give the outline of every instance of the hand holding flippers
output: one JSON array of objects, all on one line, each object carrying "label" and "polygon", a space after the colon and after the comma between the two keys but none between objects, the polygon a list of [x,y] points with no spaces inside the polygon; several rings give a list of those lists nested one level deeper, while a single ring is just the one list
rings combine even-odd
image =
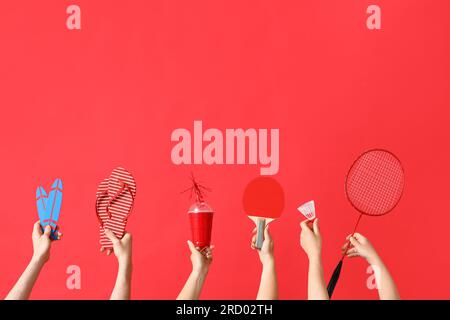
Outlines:
[{"label": "hand holding flippers", "polygon": [[60,214],[62,202],[62,192],[63,188],[61,179],[56,179],[53,184],[50,192],[48,196],[43,187],[38,187],[36,193],[36,197],[38,213],[41,225],[43,229],[49,224],[51,228],[51,234],[50,238],[53,240],[58,240],[58,221]]}]

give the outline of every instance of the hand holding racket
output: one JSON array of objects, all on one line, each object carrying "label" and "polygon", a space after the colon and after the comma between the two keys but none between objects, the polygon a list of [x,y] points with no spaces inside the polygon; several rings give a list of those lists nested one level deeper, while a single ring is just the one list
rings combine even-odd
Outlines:
[{"label": "hand holding racket", "polygon": [[[392,211],[398,203],[402,195],[404,186],[404,172],[401,164],[398,158],[389,151],[378,149],[374,149],[366,152],[356,159],[348,172],[345,184],[345,189],[348,200],[351,204],[360,214],[351,236],[354,236],[358,225],[363,215],[370,216],[379,216],[384,215]],[[333,273],[327,288],[330,299],[331,298],[340,275],[344,258],[347,254],[351,246],[347,245],[342,257],[335,269]]]},{"label": "hand holding racket", "polygon": [[348,235],[346,239],[347,241],[341,249],[342,253],[348,258],[361,257],[367,260],[369,264],[373,264],[375,261],[378,255],[375,249],[367,238],[362,235],[358,233],[354,233],[353,235]]},{"label": "hand holding racket", "polygon": [[359,257],[364,258],[371,267],[373,273],[380,300],[399,300],[400,296],[395,282],[383,261],[369,240],[369,239],[358,233],[348,236],[346,244],[341,248],[346,257],[351,258]]}]

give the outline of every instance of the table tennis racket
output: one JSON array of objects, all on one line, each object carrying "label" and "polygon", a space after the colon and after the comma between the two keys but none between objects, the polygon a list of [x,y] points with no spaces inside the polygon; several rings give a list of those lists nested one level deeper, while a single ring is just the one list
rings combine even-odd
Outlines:
[{"label": "table tennis racket", "polygon": [[284,192],[280,184],[273,178],[260,176],[254,179],[245,187],[243,198],[243,206],[245,214],[256,224],[257,230],[255,248],[259,250],[261,249],[264,239],[264,230],[267,225],[276,219],[279,218],[284,208]]}]

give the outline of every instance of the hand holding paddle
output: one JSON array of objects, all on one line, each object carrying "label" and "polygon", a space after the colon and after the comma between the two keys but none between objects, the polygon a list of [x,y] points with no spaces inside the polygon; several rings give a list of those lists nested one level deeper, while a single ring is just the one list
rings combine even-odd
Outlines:
[{"label": "hand holding paddle", "polygon": [[[269,232],[269,226],[267,225],[264,230],[263,232],[264,236],[264,239],[261,247],[258,251],[261,262],[263,265],[268,262],[273,261],[274,255],[273,256],[274,247],[274,243],[271,236]],[[257,229],[256,227],[253,231],[253,235],[251,243],[251,248],[253,249],[257,249],[256,247],[257,233]]]},{"label": "hand holding paddle", "polygon": [[280,216],[284,208],[284,192],[280,184],[273,178],[261,176],[251,181],[247,186],[244,192],[243,201],[244,210],[247,215],[256,225],[256,237],[254,247],[259,250],[262,248],[264,240],[264,231],[267,225]]}]

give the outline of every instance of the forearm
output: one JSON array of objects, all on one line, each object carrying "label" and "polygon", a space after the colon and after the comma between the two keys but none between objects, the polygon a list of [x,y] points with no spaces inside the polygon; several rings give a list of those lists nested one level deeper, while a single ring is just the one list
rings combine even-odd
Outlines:
[{"label": "forearm", "polygon": [[119,263],[118,273],[116,281],[115,286],[111,295],[110,300],[130,300],[131,285],[132,265],[131,261],[125,261],[127,262]]},{"label": "forearm", "polygon": [[257,296],[257,300],[274,300],[278,299],[278,288],[276,271],[275,267],[275,263],[273,259],[263,263],[263,267],[262,271],[260,284]]},{"label": "forearm", "polygon": [[308,282],[308,300],[329,300],[328,292],[327,291],[323,273],[323,269],[321,260],[320,256],[313,258],[309,259]]},{"label": "forearm", "polygon": [[23,273],[17,282],[8,294],[5,299],[8,300],[24,300],[28,299],[41,270],[45,263],[37,259],[32,259]]},{"label": "forearm", "polygon": [[179,294],[177,298],[177,300],[198,300],[200,296],[207,274],[207,271],[203,272],[192,271],[190,275],[183,288]]},{"label": "forearm", "polygon": [[383,262],[378,256],[374,256],[374,257],[367,260],[372,267],[374,271],[380,300],[399,300],[400,298],[397,287],[392,277],[387,268]]}]

